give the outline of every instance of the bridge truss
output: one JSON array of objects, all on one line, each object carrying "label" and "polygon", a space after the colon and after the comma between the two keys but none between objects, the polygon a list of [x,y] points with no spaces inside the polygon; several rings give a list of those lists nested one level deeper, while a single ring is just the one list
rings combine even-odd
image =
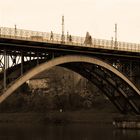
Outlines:
[{"label": "bridge truss", "polygon": [[[61,41],[61,35],[52,33],[47,33],[39,32],[8,28],[2,27],[4,28],[0,28],[0,81],[1,85],[0,90],[1,90],[0,103],[5,99],[12,93],[8,91],[16,87],[13,85],[21,81],[22,84],[24,78],[29,72],[46,63],[50,63],[60,58],[62,59],[68,56],[72,61],[67,61],[64,63],[57,63],[57,65],[70,69],[80,74],[89,80],[99,88],[122,113],[133,113],[140,114],[140,92],[138,88],[140,88],[140,45],[132,43],[117,42],[117,48],[114,48],[114,43],[113,41],[97,39],[93,38],[91,43],[85,44],[85,38],[72,36],[72,40],[68,40],[68,36],[65,36],[65,40]],[[85,61],[87,57],[91,58],[92,63]],[[97,64],[92,61],[96,61],[96,58],[101,63]],[[77,59],[73,61],[72,55]],[[111,66],[111,71],[107,68]],[[80,59],[76,56],[80,56]],[[102,67],[106,65],[108,67]],[[123,75],[125,78],[122,79]],[[117,70],[116,74],[114,72]],[[103,66],[101,65],[103,62]]]}]

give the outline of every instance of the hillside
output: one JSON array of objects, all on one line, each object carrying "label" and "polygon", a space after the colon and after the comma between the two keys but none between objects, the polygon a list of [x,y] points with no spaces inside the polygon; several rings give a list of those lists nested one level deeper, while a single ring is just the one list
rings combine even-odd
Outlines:
[{"label": "hillside", "polygon": [[47,71],[46,71],[35,77],[30,80],[19,89],[5,101],[0,105],[0,111],[3,112],[31,112],[29,111],[38,112],[42,112],[52,110],[57,110],[61,109],[66,110],[71,110],[92,109],[96,112],[100,111],[107,112],[117,112],[113,105],[109,102],[107,98],[90,82],[86,80],[86,79],[75,73],[63,68],[59,67],[55,67]]}]

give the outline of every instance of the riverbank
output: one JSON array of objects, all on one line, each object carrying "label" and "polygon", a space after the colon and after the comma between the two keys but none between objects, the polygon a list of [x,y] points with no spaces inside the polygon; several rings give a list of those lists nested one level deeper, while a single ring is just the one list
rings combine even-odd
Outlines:
[{"label": "riverbank", "polygon": [[46,113],[37,113],[33,112],[19,113],[0,113],[0,123],[41,123],[45,124],[50,123],[112,123],[114,117],[119,116],[117,113],[103,113],[95,112],[91,110],[85,111],[87,110],[81,110],[79,111],[67,111],[63,112],[57,111],[50,111]]}]

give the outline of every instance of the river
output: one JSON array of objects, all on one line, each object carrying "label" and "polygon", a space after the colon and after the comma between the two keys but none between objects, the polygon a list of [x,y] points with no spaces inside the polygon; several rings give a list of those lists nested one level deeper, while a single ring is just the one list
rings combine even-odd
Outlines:
[{"label": "river", "polygon": [[27,125],[23,124],[1,124],[0,127],[0,140],[140,140],[140,130],[127,130],[117,129],[113,128],[111,124],[86,124],[85,123],[83,124],[75,123],[77,124],[68,124],[66,125],[62,124],[56,125],[52,124],[46,125],[35,125],[31,124]]}]

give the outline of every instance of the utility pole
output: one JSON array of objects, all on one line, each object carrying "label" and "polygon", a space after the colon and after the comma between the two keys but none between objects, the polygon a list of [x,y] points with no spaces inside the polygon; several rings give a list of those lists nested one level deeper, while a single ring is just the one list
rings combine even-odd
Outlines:
[{"label": "utility pole", "polygon": [[118,46],[117,41],[117,24],[115,24],[115,49],[117,49],[117,44]]},{"label": "utility pole", "polygon": [[62,35],[61,40],[62,38],[62,43],[63,43],[65,39],[64,32],[64,16],[62,16]]}]

